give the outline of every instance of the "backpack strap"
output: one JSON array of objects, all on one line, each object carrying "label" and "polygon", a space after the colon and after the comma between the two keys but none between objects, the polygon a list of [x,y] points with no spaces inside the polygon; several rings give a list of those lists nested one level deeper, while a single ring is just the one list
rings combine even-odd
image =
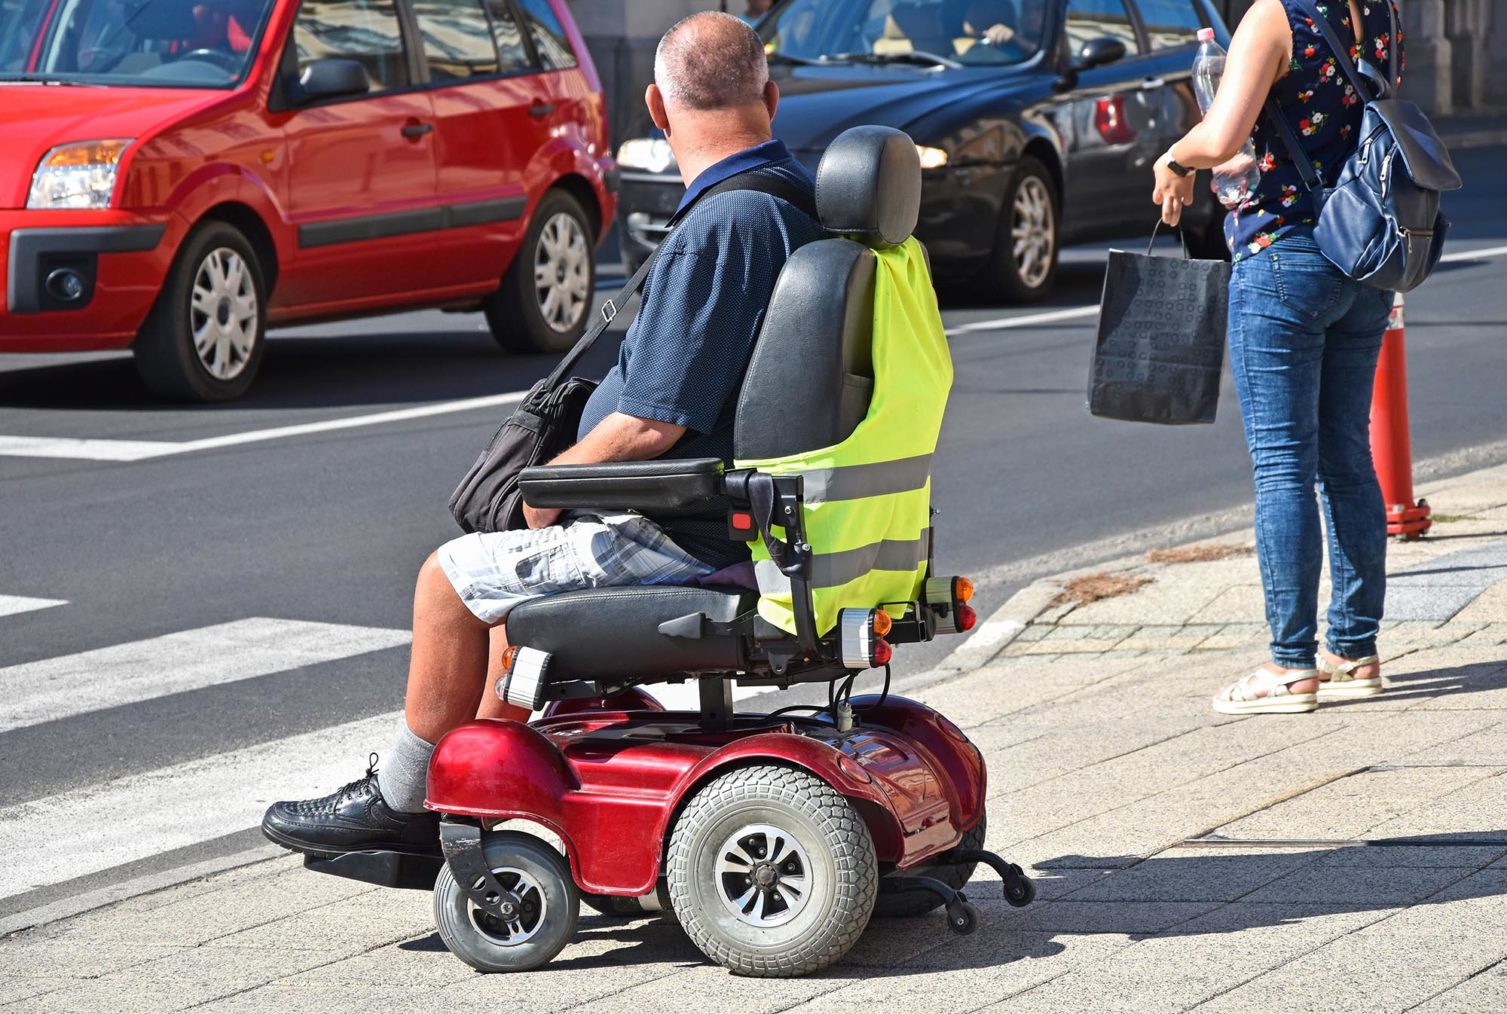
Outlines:
[{"label": "backpack strap", "polygon": [[[783,177],[763,172],[756,168],[741,172],[708,188],[672,216],[668,224],[673,228],[704,200],[715,195],[740,190],[763,192],[792,204],[815,221],[817,217],[814,195]],[[538,390],[551,392],[574,368],[611,324],[620,309],[641,289],[663,245],[663,240],[632,276],[624,287],[603,305],[600,316],[571,350],[563,357]]]}]

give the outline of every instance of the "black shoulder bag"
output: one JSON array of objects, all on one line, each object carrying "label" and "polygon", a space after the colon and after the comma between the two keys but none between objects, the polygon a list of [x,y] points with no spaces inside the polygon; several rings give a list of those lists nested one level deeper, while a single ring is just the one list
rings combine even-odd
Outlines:
[{"label": "black shoulder bag", "polygon": [[[548,462],[575,443],[583,410],[598,382],[571,375],[573,370],[613,321],[617,313],[641,288],[658,254],[657,248],[614,297],[603,306],[601,315],[547,377],[538,382],[498,430],[449,499],[449,511],[465,532],[488,532],[524,528],[523,501],[517,478],[524,469]],[[760,191],[787,201],[816,219],[816,212],[809,193],[779,177],[750,169],[709,188],[669,220],[672,227],[702,200],[717,194],[737,190]],[[669,298],[690,298],[689,294],[675,294]]]}]

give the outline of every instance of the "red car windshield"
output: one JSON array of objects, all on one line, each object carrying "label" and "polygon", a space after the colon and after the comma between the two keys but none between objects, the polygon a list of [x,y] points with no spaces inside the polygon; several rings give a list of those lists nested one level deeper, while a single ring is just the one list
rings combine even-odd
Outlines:
[{"label": "red car windshield", "polygon": [[0,80],[143,86],[225,88],[240,82],[249,66],[272,0],[0,0]]}]

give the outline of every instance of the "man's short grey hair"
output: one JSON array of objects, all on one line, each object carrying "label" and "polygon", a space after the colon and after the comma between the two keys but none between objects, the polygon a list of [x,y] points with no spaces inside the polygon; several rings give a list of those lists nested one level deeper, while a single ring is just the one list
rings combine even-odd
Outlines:
[{"label": "man's short grey hair", "polygon": [[654,79],[669,104],[700,110],[731,108],[760,102],[769,77],[767,59],[762,41],[751,27],[733,15],[717,12],[702,12],[682,19],[665,34],[656,49]]}]

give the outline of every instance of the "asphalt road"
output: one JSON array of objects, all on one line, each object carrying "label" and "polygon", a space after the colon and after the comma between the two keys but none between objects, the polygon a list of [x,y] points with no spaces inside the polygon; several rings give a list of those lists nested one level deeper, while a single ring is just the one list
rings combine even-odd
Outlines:
[{"label": "asphalt road", "polygon": [[[451,402],[525,389],[551,366],[549,358],[502,356],[476,316],[418,313],[278,333],[252,395],[228,407],[162,407],[144,397],[128,360],[119,355],[0,358],[0,701],[0,798],[0,825],[99,818],[118,829],[95,857],[0,885],[0,916],[114,880],[253,843],[235,814],[237,765],[249,783],[275,759],[265,744],[392,711],[401,704],[412,575],[429,550],[455,533],[444,501],[507,408],[455,409]],[[949,308],[956,379],[934,475],[941,569],[980,577],[983,614],[1036,575],[1149,538],[1236,524],[1249,500],[1249,468],[1229,383],[1215,426],[1164,428],[1094,420],[1083,406],[1094,323],[1091,310],[1064,317],[1057,311],[1094,306],[1101,286],[1103,250],[1070,250],[1056,296],[1043,306]],[[1501,392],[1507,307],[1507,202],[1486,184],[1450,198],[1452,260],[1406,304],[1415,456],[1458,468],[1502,453],[1507,419]],[[377,629],[343,652],[302,650],[299,623]],[[246,662],[236,626],[224,638],[200,634],[252,618],[273,620],[268,659]],[[71,447],[75,457],[19,456],[5,451],[7,437],[115,441]],[[1458,157],[1467,181],[1492,180],[1507,149],[1481,149]],[[898,674],[925,670],[954,645],[938,643],[901,652]],[[330,429],[319,424],[438,404],[435,414]],[[220,659],[243,678],[173,681],[175,674]],[[191,770],[220,780],[183,783],[176,796],[146,793]],[[183,817],[178,801],[207,829],[202,835],[163,829]],[[343,780],[359,775],[365,744],[339,759]],[[612,335],[586,364],[601,370],[616,352]],[[39,681],[52,696],[27,712]],[[211,783],[224,799],[187,798]],[[261,431],[307,424],[305,432],[269,436]],[[140,836],[163,843],[156,851],[130,846]],[[160,446],[208,440],[199,451]]]}]

